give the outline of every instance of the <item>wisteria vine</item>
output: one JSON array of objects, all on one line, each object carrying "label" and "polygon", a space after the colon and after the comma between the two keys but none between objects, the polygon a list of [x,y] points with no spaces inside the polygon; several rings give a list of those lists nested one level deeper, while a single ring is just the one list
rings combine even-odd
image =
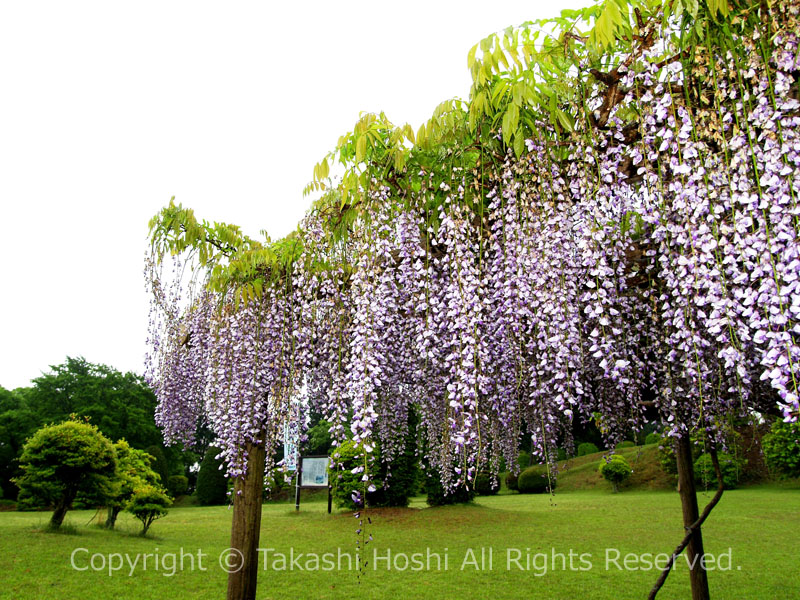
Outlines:
[{"label": "wisteria vine", "polygon": [[[230,288],[214,289],[201,277],[194,285],[184,286],[179,271],[198,256],[190,255],[165,277],[168,251],[189,236],[164,217],[157,222],[147,276],[154,300],[147,377],[159,399],[157,419],[168,440],[190,444],[199,421],[211,426],[233,477],[244,472],[244,442],[265,443],[272,457],[294,398],[326,417],[338,442],[350,437],[369,449],[378,442],[386,462],[403,449],[409,410],[418,412],[427,465],[437,471],[447,487],[470,484],[481,468],[496,472],[502,458],[513,465],[521,435],[528,434],[541,460],[552,462],[556,447],[570,446],[572,420],[594,420],[611,443],[655,417],[675,436],[700,428],[713,440],[722,441],[721,427],[731,416],[778,409],[786,420],[797,420],[800,370],[800,121],[797,1],[775,3],[764,24],[724,36],[709,28],[706,45],[671,52],[666,34],[662,44],[644,43],[615,72],[613,105],[607,104],[608,87],[594,86],[577,109],[574,130],[566,134],[544,120],[519,157],[510,149],[498,154],[481,145],[474,170],[447,164],[457,149],[443,145],[438,165],[413,165],[415,187],[375,177],[361,187],[362,203],[344,210],[313,209],[297,229],[298,251],[289,263],[270,263],[254,269],[264,289],[243,301]],[[229,258],[242,248],[224,243]],[[596,115],[608,108],[601,127]],[[192,239],[178,250],[193,249]]]}]

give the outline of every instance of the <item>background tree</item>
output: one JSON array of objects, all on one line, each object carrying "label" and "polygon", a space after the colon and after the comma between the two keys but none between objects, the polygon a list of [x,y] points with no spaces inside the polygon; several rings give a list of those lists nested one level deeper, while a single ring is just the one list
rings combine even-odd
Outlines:
[{"label": "background tree", "polygon": [[223,460],[216,458],[219,453],[219,449],[214,447],[208,447],[201,463],[197,478],[196,490],[195,494],[200,504],[205,506],[210,505],[214,505],[227,504],[228,500],[227,492],[228,490],[228,480],[225,473]]},{"label": "background tree", "polygon": [[72,414],[89,417],[94,425],[110,439],[126,439],[133,447],[142,448],[152,444],[159,444],[162,439],[154,421],[156,399],[141,377],[131,373],[122,373],[106,365],[90,363],[81,357],[67,357],[63,364],[51,366],[50,371],[33,380],[28,399],[30,408],[44,422],[62,421]]},{"label": "background tree", "polygon": [[21,454],[25,441],[37,428],[40,421],[27,404],[24,390],[10,391],[0,387],[0,487],[3,491],[3,498],[16,499],[19,490],[12,480],[20,475],[18,460]]},{"label": "background tree", "polygon": [[159,483],[165,490],[168,485],[170,474],[170,468],[165,453],[161,447],[157,445],[150,445],[145,450],[152,458],[152,469],[158,476]]},{"label": "background tree", "polygon": [[92,423],[109,439],[125,439],[132,447],[140,449],[152,446],[162,448],[153,452],[165,460],[158,463],[166,475],[187,473],[189,467],[198,459],[174,448],[163,451],[160,432],[155,424],[155,396],[140,376],[132,373],[122,373],[106,365],[90,363],[83,358],[68,357],[63,364],[52,366],[49,371],[34,380],[31,387],[10,391],[0,388],[0,483],[7,498],[15,498],[19,490],[10,480],[18,474],[17,466],[24,442],[35,430],[46,424],[63,421],[71,414],[90,418]]},{"label": "background tree", "polygon": [[106,528],[113,529],[120,512],[127,507],[136,489],[142,488],[149,485],[154,488],[161,488],[158,475],[152,468],[153,457],[147,452],[133,448],[123,439],[114,444],[117,458],[117,464],[113,495],[107,501],[107,515],[105,523]]},{"label": "background tree", "polygon": [[22,491],[55,507],[49,525],[56,530],[60,527],[66,514],[79,494],[94,498],[110,497],[114,492],[116,465],[116,456],[113,444],[94,426],[85,421],[73,419],[59,424],[44,427],[36,432],[25,444],[20,460],[21,476],[15,481]]}]

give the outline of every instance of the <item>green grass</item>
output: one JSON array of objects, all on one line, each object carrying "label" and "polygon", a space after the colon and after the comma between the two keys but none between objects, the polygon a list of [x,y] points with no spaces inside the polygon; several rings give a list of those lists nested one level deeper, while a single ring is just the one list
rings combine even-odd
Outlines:
[{"label": "green grass", "polygon": [[[670,552],[682,536],[680,503],[674,491],[631,491],[614,494],[598,486],[595,490],[558,493],[552,496],[507,494],[479,499],[474,505],[429,509],[417,498],[408,509],[371,510],[373,541],[366,549],[370,560],[359,585],[356,571],[275,571],[275,562],[259,573],[259,599],[278,598],[454,598],[643,599],[657,577],[657,571],[622,571],[604,568],[606,548],[617,548],[623,554]],[[73,511],[66,517],[75,530],[70,536],[41,533],[50,514],[0,512],[0,598],[30,600],[187,598],[217,600],[225,596],[226,576],[217,563],[218,554],[228,546],[231,512],[223,507],[187,507],[172,509],[167,517],[153,524],[151,538],[138,538],[138,523],[127,514],[120,516],[119,531],[109,532],[88,524],[93,512]],[[713,599],[800,598],[798,567],[800,519],[800,490],[776,486],[727,491],[703,530],[707,553],[717,555],[731,548],[732,569],[708,574]],[[290,503],[265,504],[260,547],[287,553],[355,552],[357,522],[349,512],[327,515],[325,502],[304,502],[297,514]],[[90,554],[192,553],[204,552],[203,571],[189,569],[189,559],[172,577],[159,570],[138,568],[130,578],[125,571],[114,573],[72,570],[69,557],[76,548],[86,548]],[[400,555],[427,550],[448,557],[448,569],[413,572],[373,568],[372,553]],[[587,554],[591,570],[541,569],[540,556],[531,570],[507,569],[506,558],[517,549],[523,555],[540,553]],[[688,573],[684,562],[670,576],[659,598],[689,598]],[[460,568],[471,547],[479,560],[481,548],[493,549],[493,569]],[[87,564],[87,554],[79,554],[78,567]],[[575,567],[587,566],[574,558]]]}]

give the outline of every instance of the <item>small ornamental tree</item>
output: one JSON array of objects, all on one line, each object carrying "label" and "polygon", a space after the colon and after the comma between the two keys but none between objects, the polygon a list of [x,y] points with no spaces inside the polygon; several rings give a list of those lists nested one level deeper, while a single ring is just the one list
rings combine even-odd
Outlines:
[{"label": "small ornamental tree", "polygon": [[54,511],[50,521],[50,528],[59,529],[66,514],[79,494],[101,501],[114,493],[117,461],[114,446],[96,427],[84,421],[74,419],[41,428],[26,442],[19,462],[23,474],[16,481],[21,491],[54,507]]},{"label": "small ornamental tree", "polygon": [[619,492],[619,485],[628,479],[632,474],[632,469],[627,461],[624,457],[615,454],[610,456],[608,460],[604,459],[600,463],[598,471],[604,478],[612,484],[614,493]]},{"label": "small ornamental tree", "polygon": [[140,535],[145,536],[152,523],[167,514],[167,509],[171,506],[172,501],[167,495],[162,488],[147,484],[144,484],[134,489],[130,500],[127,506],[127,511],[142,522],[143,527]]},{"label": "small ornamental tree", "polygon": [[117,467],[113,495],[108,499],[105,526],[110,529],[114,529],[119,513],[128,505],[135,490],[146,485],[160,488],[159,477],[152,468],[153,457],[147,452],[133,448],[123,439],[114,444],[117,457]]}]

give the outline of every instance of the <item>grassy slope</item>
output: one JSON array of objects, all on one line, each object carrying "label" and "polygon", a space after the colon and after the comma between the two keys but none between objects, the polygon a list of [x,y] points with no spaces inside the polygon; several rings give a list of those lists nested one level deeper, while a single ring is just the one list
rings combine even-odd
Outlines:
[{"label": "grassy slope", "polygon": [[[420,498],[408,509],[372,511],[374,543],[367,547],[370,559],[374,548],[380,555],[430,551],[449,556],[449,570],[413,572],[374,570],[371,560],[360,585],[354,572],[261,571],[259,598],[485,598],[608,599],[643,598],[658,575],[654,572],[605,570],[605,548],[619,548],[622,553],[664,552],[673,548],[681,536],[680,504],[675,492],[639,491],[612,494],[598,484],[595,490],[534,496],[511,494],[479,499],[475,505],[426,509]],[[167,517],[153,526],[151,539],[133,536],[139,524],[124,514],[118,532],[109,532],[85,525],[93,513],[76,511],[67,517],[77,528],[78,535],[44,534],[35,529],[48,521],[46,513],[0,513],[0,598],[31,600],[183,598],[218,600],[224,596],[226,577],[217,564],[218,553],[228,546],[231,513],[224,507],[173,509]],[[732,548],[733,570],[709,574],[713,598],[800,598],[800,581],[797,576],[797,532],[800,525],[800,494],[797,489],[753,488],[727,492],[704,529],[707,552],[718,553]],[[306,502],[298,515],[289,504],[265,504],[260,546],[295,552],[354,552],[356,522],[349,513],[326,515],[324,502]],[[70,568],[70,553],[79,546],[100,553],[205,552],[204,571],[185,570],[169,577],[155,570],[137,571],[132,578],[122,573],[75,572]],[[591,571],[551,570],[506,570],[506,553],[515,548],[524,553],[590,553]],[[481,547],[494,549],[494,570],[459,569],[470,547],[479,555]],[[688,598],[688,579],[685,564],[673,573],[659,598]]]},{"label": "grassy slope", "polygon": [[[627,460],[633,469],[632,477],[622,486],[623,491],[627,489],[652,490],[667,490],[674,489],[674,484],[670,476],[664,473],[659,464],[658,444],[620,449],[615,452]],[[558,491],[593,490],[611,490],[611,485],[597,472],[604,453],[598,453],[559,462]]]}]

